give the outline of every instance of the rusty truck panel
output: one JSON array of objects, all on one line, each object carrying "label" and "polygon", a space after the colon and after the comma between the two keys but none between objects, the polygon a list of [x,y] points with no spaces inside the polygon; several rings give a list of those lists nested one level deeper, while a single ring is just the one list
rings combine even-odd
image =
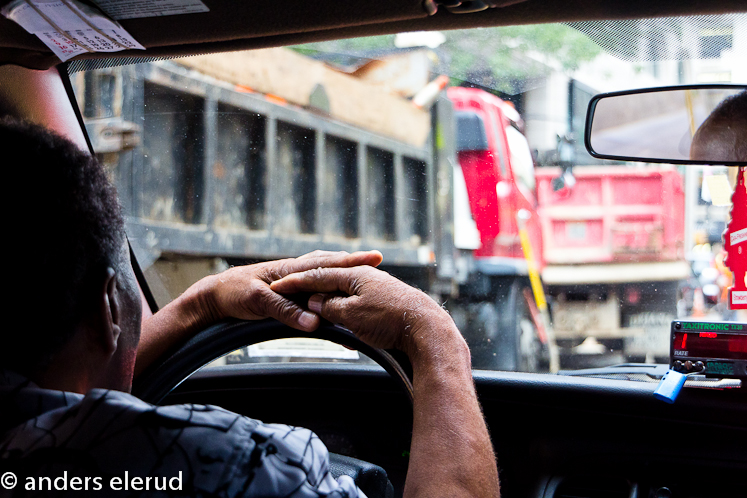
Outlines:
[{"label": "rusty truck panel", "polygon": [[352,251],[377,247],[390,265],[433,266],[438,238],[433,237],[444,229],[435,225],[439,215],[434,209],[451,203],[435,202],[437,174],[436,164],[432,139],[420,148],[331,118],[324,114],[209,77],[173,62],[165,61],[79,73],[73,78],[95,150],[107,150],[101,156],[117,186],[127,216],[129,237],[144,267],[166,254],[251,260],[264,260],[296,255],[318,249]]}]

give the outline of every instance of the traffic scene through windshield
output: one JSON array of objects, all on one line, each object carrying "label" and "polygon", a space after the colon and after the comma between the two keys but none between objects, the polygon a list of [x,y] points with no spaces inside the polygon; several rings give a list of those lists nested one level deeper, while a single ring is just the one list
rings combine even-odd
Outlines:
[{"label": "traffic scene through windshield", "polygon": [[[199,279],[234,265],[298,256],[318,249],[334,251],[379,250],[383,256],[382,269],[428,293],[448,310],[470,347],[474,369],[541,372],[600,367],[627,362],[669,363],[672,320],[747,321],[727,305],[732,275],[726,264],[722,234],[729,223],[736,168],[597,158],[588,153],[584,140],[588,104],[596,94],[641,88],[700,83],[745,83],[747,75],[736,49],[747,42],[747,25],[742,14],[677,19],[658,24],[642,19],[617,47],[604,43],[602,26],[554,24],[399,34],[259,50],[213,54],[91,69],[81,60],[69,65],[70,79],[94,150],[115,184],[126,215],[129,241],[158,304],[162,307]],[[640,156],[649,156],[665,135],[686,155],[697,128],[668,121],[676,114],[696,116],[697,106],[688,101],[659,99],[641,108],[648,127],[625,128],[632,106],[621,105],[597,121],[599,145],[616,147],[614,131],[624,133]],[[353,350],[314,339],[279,339],[237,350],[213,364],[280,361],[370,361]],[[666,45],[653,47],[645,36],[655,28],[670,35]]]}]

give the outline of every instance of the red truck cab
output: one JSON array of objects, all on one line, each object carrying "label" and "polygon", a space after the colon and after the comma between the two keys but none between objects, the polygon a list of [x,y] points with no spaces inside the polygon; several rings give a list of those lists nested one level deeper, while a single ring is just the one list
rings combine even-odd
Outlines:
[{"label": "red truck cab", "polygon": [[504,268],[507,273],[512,266],[520,273],[526,274],[526,263],[519,236],[519,223],[525,223],[538,269],[543,266],[542,243],[535,188],[534,166],[528,143],[518,128],[522,122],[512,105],[485,91],[472,88],[453,87],[448,89],[448,97],[454,104],[457,126],[457,152],[469,199],[470,210],[480,237],[479,247],[474,250],[474,257],[488,265]]},{"label": "red truck cab", "polygon": [[460,250],[469,250],[474,264],[467,280],[460,288],[460,306],[452,306],[452,315],[474,352],[473,363],[478,368],[529,371],[545,371],[550,363],[543,316],[545,299],[538,273],[543,267],[541,230],[537,207],[533,159],[526,138],[519,130],[522,123],[518,113],[510,104],[481,89],[453,87],[446,92],[454,107],[456,126],[456,147],[459,167],[454,169],[455,245]]}]

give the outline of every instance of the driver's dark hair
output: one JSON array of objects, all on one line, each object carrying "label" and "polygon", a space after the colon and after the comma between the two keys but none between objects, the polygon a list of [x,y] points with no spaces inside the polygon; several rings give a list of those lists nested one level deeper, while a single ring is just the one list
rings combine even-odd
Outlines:
[{"label": "driver's dark hair", "polygon": [[0,120],[0,149],[4,155],[3,180],[6,188],[2,196],[4,222],[4,266],[7,272],[3,281],[7,290],[4,302],[8,320],[0,335],[0,367],[31,376],[45,369],[53,355],[70,339],[78,324],[97,303],[97,294],[103,291],[106,268],[110,266],[117,268],[124,240],[124,223],[115,190],[98,161],[70,141],[39,126],[6,117]]},{"label": "driver's dark hair", "polygon": [[730,121],[747,121],[747,90],[730,96],[719,103],[708,118],[723,119]]},{"label": "driver's dark hair", "polygon": [[734,135],[734,140],[727,145],[733,148],[731,151],[732,156],[741,160],[747,160],[747,89],[737,94],[728,97],[721,101],[711,113],[701,127],[704,128],[708,125],[715,122],[722,123],[729,123]]}]

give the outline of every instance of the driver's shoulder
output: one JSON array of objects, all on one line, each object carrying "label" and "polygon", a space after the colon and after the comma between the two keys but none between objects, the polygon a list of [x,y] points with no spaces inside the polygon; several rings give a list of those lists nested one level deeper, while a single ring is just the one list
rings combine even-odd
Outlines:
[{"label": "driver's shoulder", "polygon": [[184,482],[190,489],[211,493],[221,489],[243,494],[240,490],[261,490],[268,486],[277,488],[278,496],[292,494],[294,490],[345,490],[352,497],[356,487],[351,482],[338,482],[330,476],[327,449],[311,430],[278,424],[269,424],[211,405],[185,404],[162,406],[151,405],[130,394],[117,391],[95,389],[82,396],[67,397],[64,403],[60,394],[48,404],[49,409],[18,426],[4,437],[0,460],[4,465],[23,470],[24,475],[56,475],[68,470],[71,475],[94,475],[108,478],[120,476],[127,470],[131,476],[170,478],[183,475]]}]

